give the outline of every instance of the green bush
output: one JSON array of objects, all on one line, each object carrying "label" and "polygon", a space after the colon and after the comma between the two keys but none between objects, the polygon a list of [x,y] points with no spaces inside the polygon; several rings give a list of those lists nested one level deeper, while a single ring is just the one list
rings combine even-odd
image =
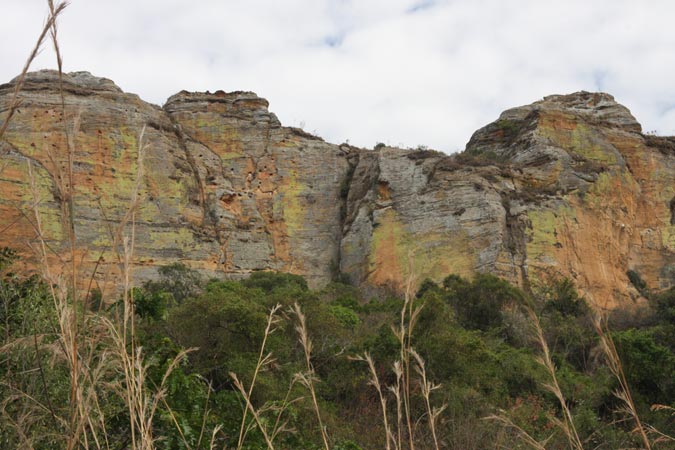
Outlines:
[{"label": "green bush", "polygon": [[622,332],[614,333],[613,337],[622,362],[623,368],[631,388],[646,400],[648,404],[657,403],[666,399],[675,398],[675,354],[665,346],[658,344],[649,330],[630,329]]},{"label": "green bush", "polygon": [[629,279],[631,283],[641,295],[648,298],[650,295],[650,293],[646,283],[641,277],[637,271],[633,270],[628,270],[626,274]]},{"label": "green bush", "polygon": [[455,275],[448,276],[443,282],[444,291],[443,295],[445,299],[455,310],[457,319],[461,325],[467,328],[485,331],[502,327],[503,323],[502,309],[508,306],[520,305],[525,302],[525,294],[502,279],[489,274],[477,274],[474,279],[470,282]]},{"label": "green bush", "polygon": [[259,271],[260,272],[255,272],[247,279],[242,282],[243,285],[249,288],[259,288],[268,293],[276,289],[284,287],[286,288],[293,287],[303,290],[309,289],[304,278],[300,276],[286,273],[277,272]]},{"label": "green bush", "polygon": [[201,291],[202,279],[198,272],[181,263],[174,263],[160,268],[158,270],[159,279],[155,281],[149,281],[144,284],[143,288],[150,296],[161,293],[170,295],[173,300],[177,303],[181,303],[188,298],[196,295]]},{"label": "green bush", "polygon": [[558,279],[549,281],[549,286],[547,287],[548,297],[544,305],[544,314],[548,312],[557,311],[563,316],[568,316],[579,317],[588,314],[590,310],[584,298],[580,297],[572,281],[566,278],[558,280]]}]

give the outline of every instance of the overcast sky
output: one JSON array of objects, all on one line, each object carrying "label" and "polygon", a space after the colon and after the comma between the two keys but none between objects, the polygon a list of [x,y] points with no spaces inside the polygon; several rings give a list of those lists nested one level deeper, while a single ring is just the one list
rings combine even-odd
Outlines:
[{"label": "overcast sky", "polygon": [[[675,1],[660,0],[271,0],[72,0],[59,22],[60,41],[66,71],[85,70],[113,80],[122,88],[158,105],[178,91],[250,90],[269,100],[271,109],[285,125],[299,126],[332,142],[371,147],[378,142],[407,147],[422,145],[448,152],[462,150],[474,130],[496,119],[502,110],[535,101],[546,95],[584,90],[609,92],[630,109],[646,130],[675,136]],[[0,83],[17,76],[41,29],[47,10],[45,0],[3,0],[0,21]],[[53,52],[46,46],[33,68],[55,68]]]}]

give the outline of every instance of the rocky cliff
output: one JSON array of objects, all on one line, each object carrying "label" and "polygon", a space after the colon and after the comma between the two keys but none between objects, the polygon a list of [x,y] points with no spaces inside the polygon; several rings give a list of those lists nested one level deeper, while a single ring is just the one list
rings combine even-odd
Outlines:
[{"label": "rocky cliff", "polygon": [[[0,244],[22,249],[30,266],[40,228],[53,262],[65,263],[69,257],[68,229],[74,228],[77,266],[100,284],[119,282],[124,237],[134,226],[134,275],[137,282],[155,277],[158,267],[178,260],[211,276],[243,277],[257,270],[279,270],[305,275],[312,286],[321,286],[341,273],[357,285],[402,287],[412,270],[419,280],[427,277],[438,280],[451,273],[491,272],[526,287],[552,274],[569,277],[599,308],[630,304],[640,296],[627,279],[626,271],[635,270],[654,288],[675,285],[675,139],[644,135],[630,112],[607,94],[582,92],[563,96],[551,96],[533,104],[508,110],[496,121],[475,132],[462,154],[449,156],[433,151],[384,147],[368,150],[328,143],[301,130],[282,126],[265,101],[251,92],[177,93],[161,109],[121,90],[111,81],[80,72],[64,75],[62,99],[56,72],[43,71],[30,74],[21,95],[21,105],[0,145]],[[14,87],[13,82],[0,86],[0,111],[5,117]],[[74,210],[71,224],[66,209]],[[33,211],[39,211],[39,227]]]}]

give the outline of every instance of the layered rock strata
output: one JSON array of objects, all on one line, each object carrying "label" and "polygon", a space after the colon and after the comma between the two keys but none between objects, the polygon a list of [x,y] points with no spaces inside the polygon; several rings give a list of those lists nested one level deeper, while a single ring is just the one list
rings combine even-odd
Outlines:
[{"label": "layered rock strata", "polygon": [[[403,289],[409,278],[440,280],[449,273],[491,272],[527,288],[550,276],[567,276],[600,308],[631,304],[640,297],[625,275],[629,269],[638,272],[652,288],[667,288],[675,283],[675,139],[645,135],[629,111],[607,94],[583,92],[546,98],[531,105],[511,109],[473,135],[462,154],[448,156],[438,152],[384,147],[368,150],[330,144],[299,129],[283,127],[263,99],[250,92],[177,93],[161,109],[121,90],[110,81],[80,71],[63,76],[63,98],[57,73],[46,71],[29,74],[21,96],[21,103],[0,146],[0,244],[22,249],[27,266],[39,267],[40,234],[52,267],[67,264],[73,241],[77,267],[100,285],[120,285],[132,238],[135,283],[156,277],[158,267],[180,261],[208,276],[243,277],[258,270],[276,270],[302,274],[316,288],[341,275],[355,284]],[[0,85],[1,117],[6,116],[14,84]]]}]

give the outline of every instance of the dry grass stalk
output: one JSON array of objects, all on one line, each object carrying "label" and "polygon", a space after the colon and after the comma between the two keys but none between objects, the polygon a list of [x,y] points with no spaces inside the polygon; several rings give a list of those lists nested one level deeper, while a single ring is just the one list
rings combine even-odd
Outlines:
[{"label": "dry grass stalk", "polygon": [[547,371],[551,381],[551,384],[544,384],[544,388],[553,393],[560,405],[563,416],[563,421],[553,418],[554,422],[561,428],[566,437],[571,448],[575,450],[583,450],[583,445],[580,439],[570,410],[558,382],[557,378],[555,365],[552,360],[548,344],[544,336],[542,327],[538,317],[531,309],[528,309],[528,313],[533,325],[537,340],[542,350],[542,356],[536,359]]},{"label": "dry grass stalk", "polygon": [[314,369],[311,361],[312,343],[308,335],[306,324],[306,319],[299,306],[296,302],[292,307],[291,310],[298,319],[298,324],[296,328],[300,342],[304,352],[306,367],[306,373],[297,374],[299,381],[306,386],[310,393],[312,400],[313,406],[318,422],[323,443],[325,450],[330,450],[326,429],[323,424],[314,385],[316,377]]},{"label": "dry grass stalk", "polygon": [[[282,305],[278,304],[273,307],[268,315],[265,329],[260,349],[258,358],[251,383],[246,393],[246,398],[250,399],[254,390],[257,378],[259,374],[264,367],[270,364],[273,360],[271,353],[266,353],[266,344],[269,336],[275,332],[277,323],[278,324],[280,320],[277,314]],[[237,447],[237,450],[241,449],[243,445],[245,437],[245,428],[248,408],[245,408],[242,417]]]},{"label": "dry grass stalk", "polygon": [[90,416],[84,412],[92,404],[85,404],[85,398],[89,399],[93,397],[84,394],[88,374],[83,371],[79,361],[85,353],[81,349],[78,353],[78,342],[79,338],[74,307],[69,303],[68,294],[63,278],[52,271],[48,260],[47,247],[43,231],[39,206],[41,201],[36,178],[32,170],[32,162],[28,161],[27,169],[32,199],[31,207],[34,217],[34,225],[37,236],[40,263],[43,273],[43,278],[47,281],[57,314],[57,333],[62,354],[68,362],[71,386],[70,419],[68,420],[67,449],[73,449],[80,441],[80,436],[88,427],[95,437],[96,433],[91,427]]},{"label": "dry grass stalk", "polygon": [[[58,32],[58,24],[55,20],[51,22],[50,35],[56,57],[57,67],[59,79],[59,91],[63,121],[63,129],[66,137],[67,149],[67,172],[68,180],[66,189],[61,189],[61,200],[68,209],[68,213],[63,215],[68,219],[68,232],[71,254],[71,294],[73,297],[73,302],[77,304],[77,298],[76,279],[77,275],[75,253],[74,201],[74,190],[73,161],[75,150],[75,144],[74,137],[79,129],[79,114],[75,117],[72,133],[69,132],[66,116],[65,97],[63,86],[63,61],[57,36]],[[56,9],[53,0],[48,0],[48,4],[51,16],[55,15]],[[61,166],[55,164],[56,169]]]},{"label": "dry grass stalk", "polygon": [[420,378],[419,379],[422,395],[424,399],[427,412],[429,419],[428,421],[434,442],[434,449],[439,450],[439,443],[436,430],[436,426],[438,419],[447,406],[448,405],[443,405],[440,407],[434,407],[432,408],[430,400],[431,392],[440,388],[441,385],[429,382],[427,378],[424,359],[415,351],[411,349],[411,353],[416,362],[416,370]]},{"label": "dry grass stalk", "polygon": [[[15,91],[8,116],[0,130],[0,137],[3,135],[13,114],[19,106],[18,94],[23,85],[25,76],[32,61],[38,53],[48,30],[56,53],[59,76],[59,86],[64,132],[67,138],[68,182],[64,183],[64,178],[57,160],[48,150],[47,155],[56,171],[57,186],[64,222],[68,223],[68,238],[70,246],[71,275],[70,280],[70,298],[74,306],[70,310],[74,315],[67,314],[68,295],[60,288],[58,297],[52,292],[55,302],[59,303],[56,310],[65,313],[60,316],[61,335],[69,358],[71,373],[71,419],[70,426],[72,433],[68,445],[69,449],[74,447],[85,423],[90,422],[90,416],[82,412],[84,391],[79,384],[83,374],[79,366],[82,352],[78,348],[80,337],[80,332],[74,312],[77,306],[76,269],[73,194],[74,190],[73,173],[73,163],[74,143],[68,130],[62,81],[62,60],[57,37],[57,17],[68,4],[64,2],[55,6],[53,0],[48,0],[50,18],[45,25],[36,45],[15,85]],[[41,249],[41,259],[43,267],[48,267],[44,238],[39,220],[38,200],[36,185],[33,178],[32,185],[34,203],[33,210],[36,221]],[[76,120],[73,125],[75,133],[80,123]],[[66,319],[71,330],[64,330]],[[82,310],[82,326],[86,311]],[[47,269],[48,282],[52,276]],[[29,165],[29,177],[33,177]],[[93,358],[93,353],[90,353],[88,359]],[[94,432],[93,437],[99,443]],[[86,444],[86,432],[84,436]]]},{"label": "dry grass stalk", "polygon": [[393,394],[395,398],[396,404],[397,428],[395,449],[402,450],[402,440],[403,418],[403,408],[401,394],[402,369],[400,361],[395,361],[393,365],[393,371],[396,378],[396,384],[388,388]]},{"label": "dry grass stalk", "polygon": [[1,141],[13,116],[21,103],[19,98],[19,94],[23,87],[25,81],[25,77],[32,63],[39,53],[41,48],[48,33],[54,29],[57,18],[67,6],[68,2],[61,2],[55,6],[50,0],[50,13],[48,18],[44,25],[35,45],[28,57],[20,74],[16,80],[13,95],[9,107],[7,116],[0,129],[0,139]]},{"label": "dry grass stalk", "polygon": [[275,422],[272,430],[271,437],[272,441],[283,432],[291,433],[296,431],[288,426],[288,419],[282,422],[282,417],[287,408],[293,404],[302,400],[303,400],[303,397],[297,397],[290,400],[290,396],[297,380],[294,376],[290,382],[287,391],[283,400],[279,406],[271,406],[270,409],[276,412]]},{"label": "dry grass stalk", "polygon": [[675,437],[666,434],[657,429],[652,426],[647,425],[647,431],[649,435],[653,436],[653,444],[670,443],[675,442]]},{"label": "dry grass stalk", "polygon": [[169,377],[185,358],[189,350],[183,350],[173,359],[164,374],[160,384],[152,394],[147,388],[147,365],[144,361],[142,351],[139,347],[132,353],[127,348],[128,337],[119,331],[119,327],[109,321],[110,332],[114,338],[114,357],[124,376],[123,383],[118,386],[119,394],[125,400],[130,422],[131,442],[131,448],[141,450],[154,450],[156,440],[153,433],[153,421],[158,408],[162,404],[166,405],[175,425],[185,444],[187,445],[181,428],[172,412],[166,403],[166,385]]},{"label": "dry grass stalk", "polygon": [[[648,425],[649,433],[655,435],[656,437],[655,443],[660,442],[675,442],[675,437],[665,434],[662,432],[651,426]],[[656,411],[666,411],[671,413],[671,415],[675,416],[675,408],[667,405],[657,404],[651,405],[651,410]]]},{"label": "dry grass stalk", "polygon": [[[201,448],[201,443],[203,439],[206,428],[206,424],[210,411],[208,406],[210,401],[212,389],[212,385],[209,383],[207,394],[204,404],[204,410],[200,432],[196,447],[197,448]],[[167,408],[170,412],[175,424],[178,424],[174,414],[172,410],[164,398],[164,403]],[[186,442],[186,448],[190,448],[189,447]],[[219,427],[215,427],[216,429]],[[182,436],[182,429],[181,434]]]},{"label": "dry grass stalk", "polygon": [[[66,2],[55,4],[53,0],[48,0],[50,15],[21,73],[16,80],[8,114],[0,129],[0,141],[4,135],[12,117],[20,105],[19,94],[24,84],[27,72],[49,32],[56,53],[59,76],[59,89],[66,142],[67,173],[63,173],[61,166],[62,157],[55,155],[47,147],[45,155],[54,170],[55,186],[70,247],[70,286],[64,281],[64,272],[51,269],[48,254],[49,247],[44,233],[39,208],[42,201],[31,161],[28,161],[28,178],[32,200],[30,206],[34,220],[30,222],[37,235],[35,250],[56,311],[56,345],[51,345],[55,358],[68,363],[71,390],[70,413],[67,419],[56,414],[48,396],[45,406],[27,393],[18,391],[14,398],[28,399],[23,414],[6,418],[14,425],[24,448],[33,448],[33,441],[25,431],[33,425],[32,417],[40,418],[43,414],[35,414],[36,408],[51,415],[58,428],[65,430],[57,436],[65,441],[65,448],[110,448],[103,410],[98,395],[100,387],[109,387],[108,375],[114,371],[123,372],[123,381],[117,384],[116,390],[125,401],[129,414],[132,449],[153,450],[155,446],[151,423],[161,402],[166,405],[182,437],[182,431],[166,402],[165,386],[169,376],[185,357],[187,351],[181,352],[169,365],[158,388],[151,394],[147,388],[147,366],[144,362],[142,352],[135,344],[134,306],[132,286],[132,274],[135,234],[135,216],[138,206],[143,175],[144,127],[139,137],[136,181],[127,212],[118,227],[115,246],[122,245],[124,285],[122,316],[117,324],[100,316],[88,314],[84,306],[78,302],[74,218],[74,183],[73,168],[76,136],[79,128],[79,116],[74,118],[72,131],[68,128],[63,85],[62,58],[57,36],[58,30],[56,19],[66,6]],[[210,439],[212,448],[219,429],[217,426]],[[33,335],[36,352],[38,348],[38,337]],[[6,399],[3,403],[3,414],[7,416]],[[125,231],[130,223],[130,233],[126,236]],[[78,321],[78,307],[82,314]],[[39,344],[40,349],[49,348]]]},{"label": "dry grass stalk", "polygon": [[412,334],[422,309],[422,305],[414,305],[414,287],[415,281],[412,252],[409,256],[409,274],[407,278],[404,300],[400,313],[398,328],[392,326],[392,331],[398,340],[400,347],[400,359],[393,364],[393,372],[395,376],[395,384],[386,388],[394,396],[396,407],[396,432],[394,433],[388,417],[387,402],[370,354],[366,354],[352,358],[359,361],[365,361],[368,365],[371,376],[369,384],[373,385],[377,390],[383,414],[383,423],[385,428],[386,438],[385,445],[388,450],[392,448],[399,450],[403,449],[404,431],[407,437],[407,445],[409,450],[415,450],[415,426],[425,416],[419,417],[414,425],[411,408],[411,388],[412,376],[411,365],[414,361],[415,372],[418,376],[422,396],[425,402],[426,414],[429,418],[429,425],[436,450],[440,448],[440,443],[437,432],[437,423],[447,404],[440,407],[431,407],[430,394],[441,386],[428,381],[424,360],[412,347]]},{"label": "dry grass stalk", "polygon": [[[281,433],[295,431],[288,427],[288,420],[282,420],[284,413],[289,406],[302,399],[300,398],[290,399],[293,388],[299,378],[295,377],[290,381],[285,397],[279,406],[269,402],[257,409],[252,404],[252,396],[259,374],[275,361],[271,353],[266,353],[267,341],[270,335],[277,331],[277,326],[281,319],[278,314],[281,305],[277,304],[270,311],[267,318],[267,322],[258,358],[250,386],[246,389],[242,381],[233,373],[229,374],[245,402],[245,406],[240,427],[237,449],[241,449],[250,430],[255,427],[259,429],[269,450],[274,448],[274,441]],[[270,430],[266,425],[267,420],[263,420],[263,415],[271,411],[275,414],[273,426]],[[247,424],[247,416],[249,411],[253,419],[251,423]]]},{"label": "dry grass stalk", "polygon": [[523,429],[517,425],[510,419],[508,417],[506,411],[500,411],[500,413],[496,415],[492,415],[485,417],[485,420],[492,420],[500,423],[503,427],[513,429],[521,440],[525,444],[536,450],[547,450],[545,446],[550,437],[543,442],[539,442]]},{"label": "dry grass stalk", "polygon": [[362,355],[351,358],[357,361],[362,361],[367,363],[370,373],[370,377],[369,384],[376,388],[382,411],[383,421],[385,431],[385,449],[390,450],[391,448],[391,442],[394,435],[391,430],[388,419],[388,415],[387,402],[382,390],[382,388],[374,363],[370,354],[366,352]]},{"label": "dry grass stalk", "polygon": [[619,383],[619,387],[614,394],[618,398],[624,403],[624,411],[632,418],[635,423],[634,432],[638,434],[646,450],[651,450],[652,446],[648,436],[647,427],[642,423],[633,400],[631,392],[624,372],[623,367],[614,342],[606,326],[606,320],[599,316],[594,321],[594,326],[599,338],[600,345],[605,355],[608,367]]},{"label": "dry grass stalk", "polygon": [[214,427],[209,444],[209,449],[211,449],[211,450],[216,448],[216,443],[215,443],[217,435],[221,431],[222,427],[222,425],[218,425]]},{"label": "dry grass stalk", "polygon": [[[122,322],[122,333],[118,332],[112,323],[101,318],[87,316],[83,309],[81,320],[77,316],[78,303],[74,300],[74,288],[68,289],[62,275],[58,275],[50,267],[39,207],[41,201],[36,179],[32,171],[32,163],[28,163],[29,184],[31,188],[34,225],[38,239],[37,248],[44,278],[48,284],[57,314],[57,333],[60,350],[69,365],[71,388],[71,409],[66,436],[68,449],[79,447],[89,448],[92,443],[97,449],[107,445],[107,434],[105,430],[105,421],[96,390],[106,374],[111,370],[113,358],[108,358],[108,351],[117,358],[125,374],[124,396],[130,412],[133,448],[153,449],[151,433],[151,417],[161,396],[157,396],[153,403],[144,398],[143,387],[145,380],[145,372],[140,353],[135,354],[133,323],[134,318],[133,300],[130,296],[130,276],[133,247],[126,244],[124,315]],[[142,176],[142,133],[139,142],[139,164],[138,181]],[[140,433],[142,445],[137,445],[136,436],[137,427]],[[74,241],[71,241],[71,260],[74,260]],[[135,208],[138,199],[133,198],[130,210]],[[66,207],[64,214],[72,215],[72,209]],[[148,408],[150,404],[154,405],[149,414]],[[126,351],[131,346],[131,355]],[[137,188],[133,194],[137,198]],[[93,443],[88,442],[91,436]],[[67,189],[72,190],[72,184]]]},{"label": "dry grass stalk", "polygon": [[[133,292],[133,262],[135,239],[135,218],[140,202],[140,193],[143,180],[145,147],[144,142],[145,126],[139,134],[138,144],[137,171],[128,209],[118,229],[123,255],[123,307],[119,330],[111,328],[116,344],[114,348],[121,365],[124,377],[123,395],[129,412],[132,448],[144,450],[153,450],[155,442],[152,430],[152,421],[160,403],[164,402],[165,392],[164,386],[170,374],[184,358],[187,351],[182,352],[174,359],[165,373],[160,385],[154,394],[149,393],[146,387],[147,368],[143,361],[141,349],[136,346],[135,311]],[[174,416],[174,420],[180,435],[185,440],[180,427]],[[129,233],[125,235],[125,229],[129,225]]]},{"label": "dry grass stalk", "polygon": [[[17,448],[20,450],[27,449],[34,449],[34,437],[23,431],[31,428],[32,419],[35,417],[32,411],[23,411],[22,414],[17,414],[15,418],[3,412],[3,415],[17,433],[21,441],[21,445]],[[5,409],[3,404],[3,411]],[[11,398],[5,399],[10,400]]]},{"label": "dry grass stalk", "polygon": [[401,374],[401,382],[400,386],[402,403],[406,425],[409,450],[414,450],[415,446],[414,439],[414,430],[411,412],[411,362],[412,340],[412,333],[418,318],[421,311],[421,307],[416,307],[414,303],[414,287],[416,278],[414,274],[414,261],[412,252],[408,254],[409,267],[403,304],[400,314],[399,329],[392,329],[399,342],[400,348]]},{"label": "dry grass stalk", "polygon": [[[124,380],[118,391],[125,402],[129,414],[132,448],[146,450],[154,449],[155,442],[152,431],[152,422],[158,407],[165,397],[164,383],[186,353],[179,354],[167,370],[160,386],[153,395],[147,391],[147,368],[144,364],[142,352],[135,345],[135,316],[132,286],[132,273],[135,230],[135,212],[139,203],[139,195],[143,174],[143,129],[139,137],[136,183],[131,197],[128,211],[120,225],[120,235],[130,223],[130,234],[122,236],[124,281],[123,308],[118,325],[103,319],[97,325],[90,320],[85,322],[86,312],[84,311],[80,322],[76,313],[79,305],[73,299],[72,288],[70,295],[62,277],[54,275],[49,266],[39,210],[39,196],[35,179],[29,165],[29,176],[33,193],[33,208],[44,275],[49,284],[56,306],[62,352],[70,363],[71,395],[72,410],[69,425],[67,449],[79,447],[89,448],[92,443],[97,448],[108,447],[104,420],[96,389],[105,374],[110,370],[111,362],[124,374]],[[74,259],[74,241],[71,242],[71,258]],[[72,209],[66,208],[64,213],[72,215]],[[110,351],[112,358],[104,357]],[[100,438],[98,429],[103,430]],[[72,184],[67,188],[72,191]],[[89,435],[93,440],[90,444]]]},{"label": "dry grass stalk", "polygon": [[230,372],[229,374],[232,379],[235,386],[239,391],[245,401],[247,411],[250,411],[253,418],[264,439],[268,449],[270,450],[274,450],[274,446],[270,435],[267,430],[267,428],[264,424],[259,413],[253,406],[248,396],[248,392],[244,387],[242,383],[238,378],[236,374]]}]

